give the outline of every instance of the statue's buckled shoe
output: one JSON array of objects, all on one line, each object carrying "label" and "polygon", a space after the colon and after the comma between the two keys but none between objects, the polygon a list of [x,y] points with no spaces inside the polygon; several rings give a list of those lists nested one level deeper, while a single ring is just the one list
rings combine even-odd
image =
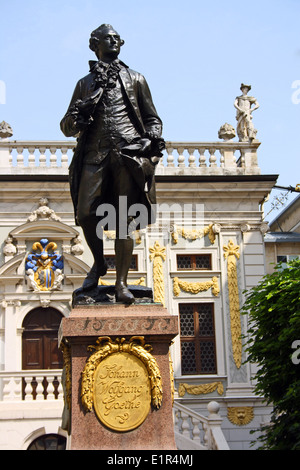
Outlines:
[{"label": "statue's buckled shoe", "polygon": [[116,301],[119,302],[127,304],[130,304],[135,302],[135,299],[133,295],[124,284],[120,286],[116,286],[115,291],[115,293]]}]

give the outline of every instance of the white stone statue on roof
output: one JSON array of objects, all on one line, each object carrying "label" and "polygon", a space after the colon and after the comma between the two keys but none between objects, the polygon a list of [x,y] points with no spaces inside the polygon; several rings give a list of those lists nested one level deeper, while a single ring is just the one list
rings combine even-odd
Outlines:
[{"label": "white stone statue on roof", "polygon": [[252,112],[260,107],[255,97],[248,96],[248,92],[251,90],[251,86],[246,84],[242,83],[240,88],[243,94],[235,98],[234,106],[237,110],[236,118],[237,120],[237,132],[240,142],[252,142],[256,137],[257,131],[254,127],[252,120]]}]

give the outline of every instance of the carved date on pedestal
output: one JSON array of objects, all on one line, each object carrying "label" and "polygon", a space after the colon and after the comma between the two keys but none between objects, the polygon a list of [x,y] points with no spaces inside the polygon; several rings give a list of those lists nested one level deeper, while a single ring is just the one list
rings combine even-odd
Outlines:
[{"label": "carved date on pedestal", "polygon": [[[121,331],[126,331],[130,333],[138,330],[146,330],[147,332],[154,331],[163,332],[171,326],[173,319],[169,318],[162,318],[148,317],[144,319],[128,318],[98,319],[99,318],[87,318],[84,322],[82,327],[82,331],[91,330],[97,333],[102,332],[104,329],[108,332],[112,333]],[[174,322],[176,319],[174,316]]]}]

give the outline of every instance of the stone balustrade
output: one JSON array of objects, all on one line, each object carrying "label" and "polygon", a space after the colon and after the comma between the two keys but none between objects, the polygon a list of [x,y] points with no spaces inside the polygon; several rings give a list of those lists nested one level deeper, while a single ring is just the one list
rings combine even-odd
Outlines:
[{"label": "stone balustrade", "polygon": [[[219,175],[238,174],[260,174],[257,158],[257,150],[260,144],[256,141],[251,142],[217,141],[219,142],[166,142],[166,149],[163,157],[158,165],[156,173],[160,175],[180,175],[191,174],[210,175],[215,174]],[[71,162],[76,141],[13,141],[3,138],[0,142],[0,174],[53,174],[62,175],[68,173],[68,167]]]},{"label": "stone balustrade", "polygon": [[218,403],[211,401],[207,406],[209,413],[208,417],[203,416],[189,408],[175,401],[174,404],[174,419],[176,444],[179,450],[229,450],[229,447],[222,431],[221,427],[222,419],[220,415],[218,415],[220,407]]},{"label": "stone balustrade", "polygon": [[12,372],[0,371],[0,401],[6,402],[25,401],[34,401],[63,399],[62,374],[62,370],[59,369],[45,370],[27,370]]}]

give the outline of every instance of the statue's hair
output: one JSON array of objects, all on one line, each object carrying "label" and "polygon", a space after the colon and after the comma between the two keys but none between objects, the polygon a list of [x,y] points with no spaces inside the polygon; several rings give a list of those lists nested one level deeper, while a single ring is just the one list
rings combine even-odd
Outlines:
[{"label": "statue's hair", "polygon": [[103,24],[100,26],[92,32],[90,38],[89,43],[89,47],[95,54],[98,48],[99,38],[103,33],[105,30],[110,29],[114,30],[114,28],[109,24]]}]

